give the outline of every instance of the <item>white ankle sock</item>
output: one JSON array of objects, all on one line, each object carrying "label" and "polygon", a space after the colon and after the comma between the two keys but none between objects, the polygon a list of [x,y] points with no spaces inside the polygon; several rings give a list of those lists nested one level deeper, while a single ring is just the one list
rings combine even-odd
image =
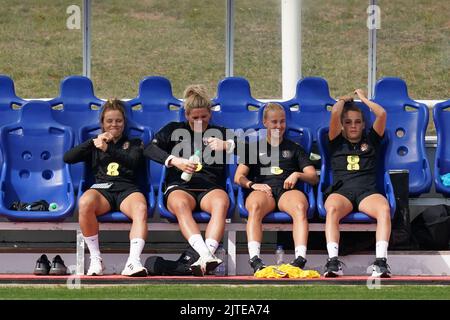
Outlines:
[{"label": "white ankle sock", "polygon": [[376,258],[387,258],[388,241],[377,241],[376,244]]},{"label": "white ankle sock", "polygon": [[193,234],[188,240],[189,243],[198,254],[203,257],[212,255],[211,254],[211,252],[210,252],[201,235],[202,234]]},{"label": "white ankle sock", "polygon": [[140,256],[145,245],[145,240],[144,240],[140,238],[135,238],[130,240],[130,249],[129,260],[138,261],[140,261]]},{"label": "white ankle sock", "polygon": [[259,257],[260,253],[260,249],[261,245],[260,242],[254,241],[250,241],[248,244],[248,248],[250,259],[254,257],[255,255]]},{"label": "white ankle sock", "polygon": [[295,247],[295,258],[298,258],[300,256],[304,258],[306,258],[306,255],[307,247],[303,245],[298,245],[300,246]]},{"label": "white ankle sock", "polygon": [[327,242],[327,249],[329,257],[330,258],[337,257],[339,252],[339,247],[338,243],[333,242],[329,242],[328,244]]},{"label": "white ankle sock", "polygon": [[92,258],[97,257],[95,258],[100,258],[99,239],[99,237],[97,233],[96,235],[88,237],[84,237],[84,240],[87,246],[90,253],[90,257]]},{"label": "white ankle sock", "polygon": [[214,255],[219,245],[219,242],[214,239],[210,238],[209,238],[205,240],[205,243],[211,253],[212,254]]}]

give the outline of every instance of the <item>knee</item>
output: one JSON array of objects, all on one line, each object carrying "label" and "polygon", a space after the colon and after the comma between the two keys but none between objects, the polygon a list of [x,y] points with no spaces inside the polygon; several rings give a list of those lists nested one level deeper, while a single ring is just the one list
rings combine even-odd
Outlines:
[{"label": "knee", "polygon": [[132,220],[146,221],[147,219],[147,205],[144,203],[138,203],[134,205],[133,210],[133,216]]},{"label": "knee", "polygon": [[327,220],[329,219],[333,221],[338,220],[338,212],[339,214],[337,207],[333,205],[329,205],[331,206],[326,206],[326,216]]},{"label": "knee", "polygon": [[88,197],[81,197],[78,203],[79,215],[88,215],[95,214],[95,211],[96,207],[95,202],[92,198]]},{"label": "knee", "polygon": [[218,200],[213,202],[212,208],[214,212],[222,213],[226,213],[229,207],[229,203],[228,199],[218,199]]},{"label": "knee", "polygon": [[390,210],[389,206],[383,205],[379,210],[378,215],[376,216],[378,216],[377,220],[380,221],[390,221],[391,217],[390,214]]},{"label": "knee", "polygon": [[169,206],[171,210],[178,214],[178,213],[180,214],[184,213],[191,212],[191,210],[188,201],[184,200],[178,200],[170,203],[170,206]]}]

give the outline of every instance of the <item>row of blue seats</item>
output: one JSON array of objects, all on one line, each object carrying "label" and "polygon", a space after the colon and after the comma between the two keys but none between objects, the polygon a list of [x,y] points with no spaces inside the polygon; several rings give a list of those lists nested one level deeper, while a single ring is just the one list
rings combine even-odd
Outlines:
[{"label": "row of blue seats", "polygon": [[[428,191],[431,185],[431,176],[424,149],[424,141],[425,128],[428,121],[428,108],[413,101],[408,97],[406,85],[402,80],[395,78],[384,78],[377,83],[375,100],[386,108],[393,127],[388,124],[389,141],[386,160],[388,169],[408,169],[410,173],[410,194],[414,196]],[[84,141],[87,137],[79,129],[89,123],[90,134],[98,134],[98,118],[99,108],[91,108],[91,105],[101,106],[102,101],[94,96],[92,83],[87,77],[71,76],[62,81],[60,97],[53,99],[48,103],[54,106],[62,104],[62,108],[52,109],[52,116],[59,122],[70,126],[75,129],[75,142]],[[242,78],[227,78],[219,83],[218,94],[213,103],[220,105],[220,110],[213,113],[213,122],[230,127],[246,128],[260,126],[263,103],[252,98],[248,82]],[[329,112],[326,107],[335,103],[329,95],[328,85],[323,78],[305,78],[298,82],[296,97],[286,102],[282,102],[286,109],[288,118],[288,126],[292,129],[303,129],[298,124],[309,119],[305,126],[312,132],[313,140],[317,141],[316,128],[328,124]],[[183,116],[182,110],[171,111],[170,105],[181,107],[181,101],[173,97],[170,82],[162,77],[148,77],[141,82],[139,96],[129,102],[130,121],[139,123],[138,134],[144,126],[157,127],[157,123],[148,125],[150,121],[162,121],[161,126],[171,120],[180,121]],[[3,76],[5,86],[1,86],[0,96],[10,98],[6,108],[0,108],[8,115],[14,114],[17,119],[19,111],[11,109],[11,105],[25,103],[15,96],[12,80]],[[438,150],[446,152],[443,134],[446,128],[445,121],[440,127],[436,121],[438,133]],[[156,190],[161,172],[161,166],[152,163],[150,174],[153,178],[152,183]],[[71,167],[71,172],[76,184],[75,191],[83,174],[82,164]],[[435,107],[435,120],[444,118],[447,114],[443,111],[448,108],[448,101]],[[437,154],[436,165],[441,171],[434,172],[446,172],[448,163]],[[368,123],[373,120],[366,106],[361,104]],[[436,190],[440,190],[438,184],[442,182],[436,177]],[[251,111],[248,106],[256,106],[258,112]],[[131,110],[131,106],[139,105],[141,109]],[[172,119],[164,119],[164,115],[176,116]],[[10,122],[15,121],[7,117],[2,117]],[[448,188],[444,188],[443,192],[448,194]],[[387,108],[391,102],[393,108]],[[242,124],[235,124],[243,120]],[[443,143],[445,147],[439,148]]]},{"label": "row of blue seats", "polygon": [[[94,178],[88,167],[81,165],[82,175],[80,182],[77,197],[72,181],[69,165],[62,162],[63,154],[75,144],[75,134],[72,128],[63,125],[54,119],[48,102],[42,101],[29,101],[23,105],[19,112],[19,120],[15,123],[2,126],[0,130],[0,141],[4,158],[0,179],[0,215],[4,216],[13,221],[61,221],[74,214],[76,201],[91,184]],[[161,216],[175,223],[176,218],[164,205],[162,188],[164,184],[165,170],[163,166],[159,180],[157,200],[151,181],[151,173],[149,169],[152,161],[147,161],[146,171],[139,175],[141,188],[147,198],[149,206],[148,213],[151,218],[157,203]],[[14,201],[33,202],[39,199],[44,199],[48,201],[57,203],[59,210],[50,212],[38,211],[17,211],[9,209]],[[127,127],[129,136],[140,138],[146,143],[151,141],[153,134],[149,129],[130,120]],[[312,218],[316,208],[316,200],[312,187],[303,183],[300,187],[307,195],[309,202],[308,217]],[[121,212],[110,212],[98,218],[102,222],[129,222],[128,218]],[[227,191],[230,198],[230,206],[227,217],[232,218],[235,207],[235,195],[233,191],[231,170],[228,170]],[[81,139],[87,139],[97,135],[100,131],[99,124],[81,127],[79,131]],[[264,222],[292,222],[290,216],[283,212],[273,212],[265,218]],[[245,207],[245,192],[239,187],[237,199],[241,216],[247,217],[248,213]],[[312,136],[306,128],[300,142],[308,153],[311,149],[312,141]],[[325,218],[326,213],[321,202],[323,190],[319,185],[318,194],[318,201],[319,216]],[[194,212],[194,218],[200,222],[207,222],[211,218],[208,212]],[[346,221],[372,221],[360,213],[352,213]],[[386,194],[392,206],[392,215],[395,211],[395,202],[392,189],[388,184]],[[323,165],[322,177],[329,176],[329,167]],[[326,147],[319,142],[320,149],[325,151],[321,155],[327,160]],[[320,182],[326,187],[329,180],[324,180]],[[237,164],[228,164],[229,169]],[[325,135],[327,131],[322,131],[321,136]]]},{"label": "row of blue seats", "polygon": [[[383,106],[388,111],[387,133],[390,138],[385,162],[388,169],[409,169],[409,193],[412,198],[428,192],[432,184],[432,176],[425,150],[425,134],[428,123],[429,113],[427,106],[413,100],[409,97],[406,83],[400,78],[382,78],[377,82],[373,100]],[[184,121],[182,101],[173,96],[170,81],[164,77],[153,76],[144,78],[140,83],[138,96],[127,102],[129,118],[155,132],[170,121]],[[318,142],[318,130],[328,125],[330,114],[329,109],[336,101],[330,96],[328,84],[325,79],[316,77],[305,77],[298,82],[295,97],[282,103],[286,110],[288,125],[290,129],[308,128],[312,134],[314,143]],[[216,96],[212,103],[219,108],[212,113],[212,123],[235,129],[258,128],[262,126],[262,108],[264,103],[252,97],[249,83],[245,78],[229,77],[219,82]],[[60,95],[48,102],[54,107],[52,111],[54,118],[60,123],[71,127],[75,130],[75,144],[82,141],[79,128],[89,125],[96,126],[98,121],[99,107],[104,102],[95,96],[92,82],[89,78],[78,76],[69,76],[61,82]],[[433,111],[438,140],[435,164],[435,179],[436,190],[448,197],[450,193],[450,188],[443,185],[440,177],[450,171],[450,150],[447,146],[450,135],[449,116],[447,112],[450,102],[448,101],[436,105]],[[10,108],[12,104],[22,105],[26,101],[16,96],[13,82],[8,76],[0,76],[0,112],[4,115],[0,119],[0,125],[15,122],[18,118],[18,112]],[[74,166],[71,170],[76,188],[82,173],[78,166]],[[151,171],[153,177],[160,177],[160,167],[152,166]],[[155,178],[152,183],[156,189],[159,181]],[[374,116],[366,112],[368,121]],[[359,102],[360,107],[366,110],[366,106]]]}]

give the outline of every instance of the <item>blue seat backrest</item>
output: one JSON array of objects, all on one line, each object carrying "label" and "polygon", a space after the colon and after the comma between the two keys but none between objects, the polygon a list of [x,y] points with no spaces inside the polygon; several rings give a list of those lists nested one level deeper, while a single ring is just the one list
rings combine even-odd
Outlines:
[{"label": "blue seat backrest", "polygon": [[318,77],[306,77],[298,81],[296,89],[296,96],[290,100],[281,103],[284,107],[291,109],[291,114],[292,122],[301,127],[309,128],[313,136],[313,142],[317,141],[317,131],[322,127],[327,127],[330,119],[330,114],[329,107],[334,105],[336,101],[330,96],[329,87],[325,79]]},{"label": "blue seat backrest", "polygon": [[49,101],[50,105],[54,107],[58,105],[62,105],[62,108],[53,108],[52,113],[55,120],[63,124],[71,127],[76,135],[75,142],[77,144],[81,142],[80,135],[80,129],[85,126],[91,125],[98,123],[103,101],[99,99],[95,96],[92,82],[89,78],[82,76],[69,76],[61,81],[59,96]]},{"label": "blue seat backrest", "polygon": [[[14,123],[20,120],[20,109],[13,105],[22,106],[26,101],[16,95],[15,90],[14,84],[13,80],[9,77],[5,75],[0,75],[0,127],[4,125]],[[3,156],[0,151],[0,169],[3,162]]]},{"label": "blue seat backrest", "polygon": [[213,100],[213,105],[218,106],[220,110],[213,111],[211,121],[212,124],[219,125],[230,129],[247,128],[252,128],[258,125],[259,120],[258,109],[263,107],[264,103],[253,98],[251,94],[250,84],[245,78],[239,77],[227,77],[219,82],[217,91],[217,95]]},{"label": "blue seat backrest", "polygon": [[[89,78],[82,76],[69,76],[61,81],[60,88],[60,92],[59,96],[49,101],[52,108],[52,114],[55,120],[64,125],[71,127],[75,135],[75,144],[82,142],[80,128],[98,123],[103,101],[99,99],[95,96],[92,82]],[[83,174],[83,168],[82,164],[69,165],[75,190],[78,190],[79,182]]]},{"label": "blue seat backrest", "polygon": [[[180,121],[180,110],[182,102],[173,96],[171,82],[167,79],[160,76],[151,76],[141,80],[139,87],[139,92],[137,97],[127,102],[132,108],[132,116],[135,121],[147,127],[151,128],[153,132],[157,132],[164,126],[170,122],[175,121]],[[141,108],[136,108],[139,104]]]},{"label": "blue seat backrest", "polygon": [[[128,104],[132,109],[132,118],[138,123],[149,128],[155,133],[167,124],[173,121],[181,121],[181,109],[182,101],[173,96],[171,83],[167,78],[159,76],[150,76],[141,80],[139,87],[139,92],[137,97],[129,101]],[[159,179],[161,175],[162,165],[152,161],[150,165],[150,169],[153,187],[158,191]],[[140,108],[135,107],[140,105]]]},{"label": "blue seat backrest", "polygon": [[[13,220],[38,221],[44,221],[61,220],[72,214],[75,201],[73,188],[68,165],[63,162],[63,154],[72,147],[74,139],[72,131],[69,127],[61,125],[52,118],[51,109],[48,102],[40,101],[30,101],[21,108],[21,118],[19,122],[4,126],[1,131],[1,145],[5,155],[5,160],[0,181],[2,187],[0,201],[1,213]],[[42,199],[57,203],[59,210],[55,212],[44,212],[12,211],[8,209],[14,201],[33,202]]]},{"label": "blue seat backrest", "polygon": [[381,105],[387,111],[387,121],[386,130],[389,134],[389,143],[386,156],[386,165],[387,169],[405,169],[409,170],[409,196],[418,196],[423,193],[429,192],[432,182],[430,166],[426,155],[425,146],[425,136],[429,118],[429,112],[426,105],[415,101],[409,97],[406,82],[399,78],[390,77],[380,79],[375,86],[375,93],[373,101]]},{"label": "blue seat backrest", "polygon": [[433,115],[437,136],[437,146],[434,167],[434,176],[436,191],[443,194],[448,198],[450,195],[450,187],[443,184],[440,176],[450,173],[450,100],[445,101],[435,105],[433,111]]}]

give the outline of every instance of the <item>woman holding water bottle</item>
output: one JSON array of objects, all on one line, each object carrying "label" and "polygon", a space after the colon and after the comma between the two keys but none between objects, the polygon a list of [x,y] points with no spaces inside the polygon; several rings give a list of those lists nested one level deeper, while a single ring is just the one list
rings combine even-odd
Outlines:
[{"label": "woman holding water bottle", "polygon": [[[195,276],[202,276],[206,273],[211,273],[222,261],[214,255],[224,232],[226,215],[229,207],[229,198],[226,192],[226,169],[225,165],[226,153],[231,153],[235,148],[235,142],[231,140],[225,141],[226,133],[224,128],[208,124],[211,118],[211,101],[203,85],[191,85],[186,88],[184,95],[185,122],[171,122],[164,127],[155,135],[155,139],[145,148],[143,155],[168,167],[165,181],[164,200],[167,207],[177,218],[182,234],[201,257],[190,266]],[[191,212],[201,210],[211,213],[211,218],[207,227],[204,240]],[[211,159],[220,159],[223,161],[211,161]]]}]

